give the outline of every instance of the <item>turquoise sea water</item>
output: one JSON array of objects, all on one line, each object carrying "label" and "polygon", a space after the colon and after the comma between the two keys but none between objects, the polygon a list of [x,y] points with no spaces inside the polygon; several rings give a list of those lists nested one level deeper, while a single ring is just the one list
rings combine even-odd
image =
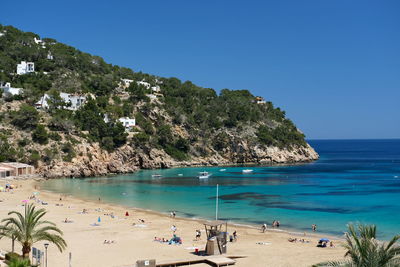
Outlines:
[{"label": "turquoise sea water", "polygon": [[[313,163],[291,166],[241,167],[217,167],[183,168],[156,170],[144,170],[133,174],[108,177],[77,179],[64,179],[50,180],[43,183],[43,189],[90,199],[97,199],[123,205],[165,212],[176,210],[179,216],[203,218],[215,218],[215,203],[216,185],[219,184],[219,218],[238,223],[253,224],[259,225],[265,222],[271,224],[273,220],[279,220],[282,228],[309,231],[312,223],[317,224],[319,232],[340,236],[346,228],[346,224],[352,222],[377,223],[380,238],[387,239],[392,235],[400,233],[400,140],[316,140],[309,143],[320,153],[321,159]],[[201,171],[209,171],[212,175],[209,179],[199,180],[196,176]],[[252,174],[243,174],[242,169],[254,169]],[[152,178],[152,174],[161,174],[162,178]]]}]

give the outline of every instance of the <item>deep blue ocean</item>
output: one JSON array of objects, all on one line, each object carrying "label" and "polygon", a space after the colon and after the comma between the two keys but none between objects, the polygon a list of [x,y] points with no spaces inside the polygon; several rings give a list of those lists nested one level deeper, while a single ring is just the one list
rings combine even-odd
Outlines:
[{"label": "deep blue ocean", "polygon": [[[43,182],[42,189],[65,194],[69,194],[88,199],[97,199],[101,197],[103,201],[164,212],[176,210],[178,216],[215,219],[216,184],[219,184],[219,218],[238,223],[259,225],[263,223],[271,224],[273,220],[280,220],[281,228],[299,231],[310,231],[312,224],[317,224],[318,232],[339,236],[343,234],[349,222],[359,222],[378,225],[379,238],[388,239],[391,235],[400,234],[400,140],[310,140],[309,142],[320,155],[320,160],[311,163],[290,166],[181,168],[157,170],[144,170],[133,174],[108,177],[77,179],[60,179]],[[200,180],[196,177],[200,171],[209,171],[212,175],[209,179]],[[242,169],[253,169],[253,174],[243,174]],[[161,174],[162,178],[153,178],[152,174]]]}]

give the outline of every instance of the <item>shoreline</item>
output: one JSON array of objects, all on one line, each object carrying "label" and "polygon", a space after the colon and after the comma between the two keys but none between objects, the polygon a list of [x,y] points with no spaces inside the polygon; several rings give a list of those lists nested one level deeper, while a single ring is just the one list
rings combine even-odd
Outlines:
[{"label": "shoreline", "polygon": [[[142,208],[134,206],[125,205],[108,201],[97,202],[93,199],[81,197],[74,195],[54,192],[52,191],[40,189],[42,193],[43,192],[47,193],[56,197],[62,195],[81,201],[90,203],[94,205],[105,204],[116,208],[125,209],[129,209],[134,210],[140,212],[147,213],[168,218],[171,216],[166,212]],[[269,224],[266,231],[270,232],[283,233],[298,236],[319,238],[323,237],[327,237],[331,239],[343,241],[346,239],[342,236],[338,236],[328,233],[321,232],[299,231],[302,229],[292,228],[272,228]],[[250,228],[256,230],[260,230],[262,226],[248,222],[238,222],[227,220],[228,226],[233,226],[246,228]],[[205,222],[213,221],[213,219],[209,219],[200,217],[187,217],[178,215],[174,218],[182,220],[193,221],[201,224]],[[71,179],[69,178],[56,178],[59,179]],[[179,215],[180,211],[176,210]]]}]

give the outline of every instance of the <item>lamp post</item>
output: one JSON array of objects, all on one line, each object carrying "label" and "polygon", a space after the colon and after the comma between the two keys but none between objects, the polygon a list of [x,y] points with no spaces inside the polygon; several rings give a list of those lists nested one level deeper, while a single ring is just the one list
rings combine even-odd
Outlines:
[{"label": "lamp post", "polygon": [[45,267],[47,267],[48,255],[47,251],[49,244],[50,243],[46,243],[44,244],[45,248],[45,252],[46,256]]}]

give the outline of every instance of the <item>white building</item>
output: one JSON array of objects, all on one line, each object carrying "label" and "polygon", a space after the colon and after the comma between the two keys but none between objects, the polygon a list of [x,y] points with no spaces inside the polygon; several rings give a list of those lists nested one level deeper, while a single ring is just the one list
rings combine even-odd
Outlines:
[{"label": "white building", "polygon": [[[86,96],[81,95],[77,94],[71,94],[60,92],[60,96],[63,101],[68,104],[66,108],[66,109],[75,111],[76,110],[77,110],[85,104],[86,100]],[[35,103],[36,108],[48,109],[49,105],[48,101],[51,97],[47,94],[45,94],[39,101]]]},{"label": "white building", "polygon": [[20,95],[22,92],[22,88],[15,88],[11,87],[11,83],[7,82],[9,83],[0,83],[0,89],[4,90],[3,91],[3,96],[5,96],[12,95],[10,96]]},{"label": "white building", "polygon": [[53,60],[54,58],[51,52],[49,51],[47,55],[47,59],[49,60]]},{"label": "white building", "polygon": [[137,84],[140,85],[144,86],[146,89],[150,89],[151,86],[150,83],[143,81],[137,81]]},{"label": "white building", "polygon": [[19,64],[17,64],[17,74],[20,75],[21,75],[34,72],[34,63],[32,62],[21,61],[21,63]]},{"label": "white building", "polygon": [[124,117],[120,118],[117,120],[122,123],[122,124],[125,128],[127,130],[131,129],[132,127],[136,126],[136,122],[134,118]]},{"label": "white building", "polygon": [[121,79],[122,83],[121,84],[122,87],[126,88],[130,86],[130,84],[134,81],[130,79]]},{"label": "white building", "polygon": [[157,93],[161,91],[160,86],[156,85],[157,86],[152,86],[151,89],[152,91]]},{"label": "white building", "polygon": [[45,48],[45,44],[46,44],[44,41],[39,38],[40,39],[36,39],[36,37],[34,37],[34,42],[37,44],[42,46],[42,48]]},{"label": "white building", "polygon": [[266,102],[263,97],[258,96],[255,98],[255,102],[258,104],[266,104]]},{"label": "white building", "polygon": [[44,42],[40,39],[36,39],[38,38],[34,37],[34,40],[36,44],[41,44]]}]

